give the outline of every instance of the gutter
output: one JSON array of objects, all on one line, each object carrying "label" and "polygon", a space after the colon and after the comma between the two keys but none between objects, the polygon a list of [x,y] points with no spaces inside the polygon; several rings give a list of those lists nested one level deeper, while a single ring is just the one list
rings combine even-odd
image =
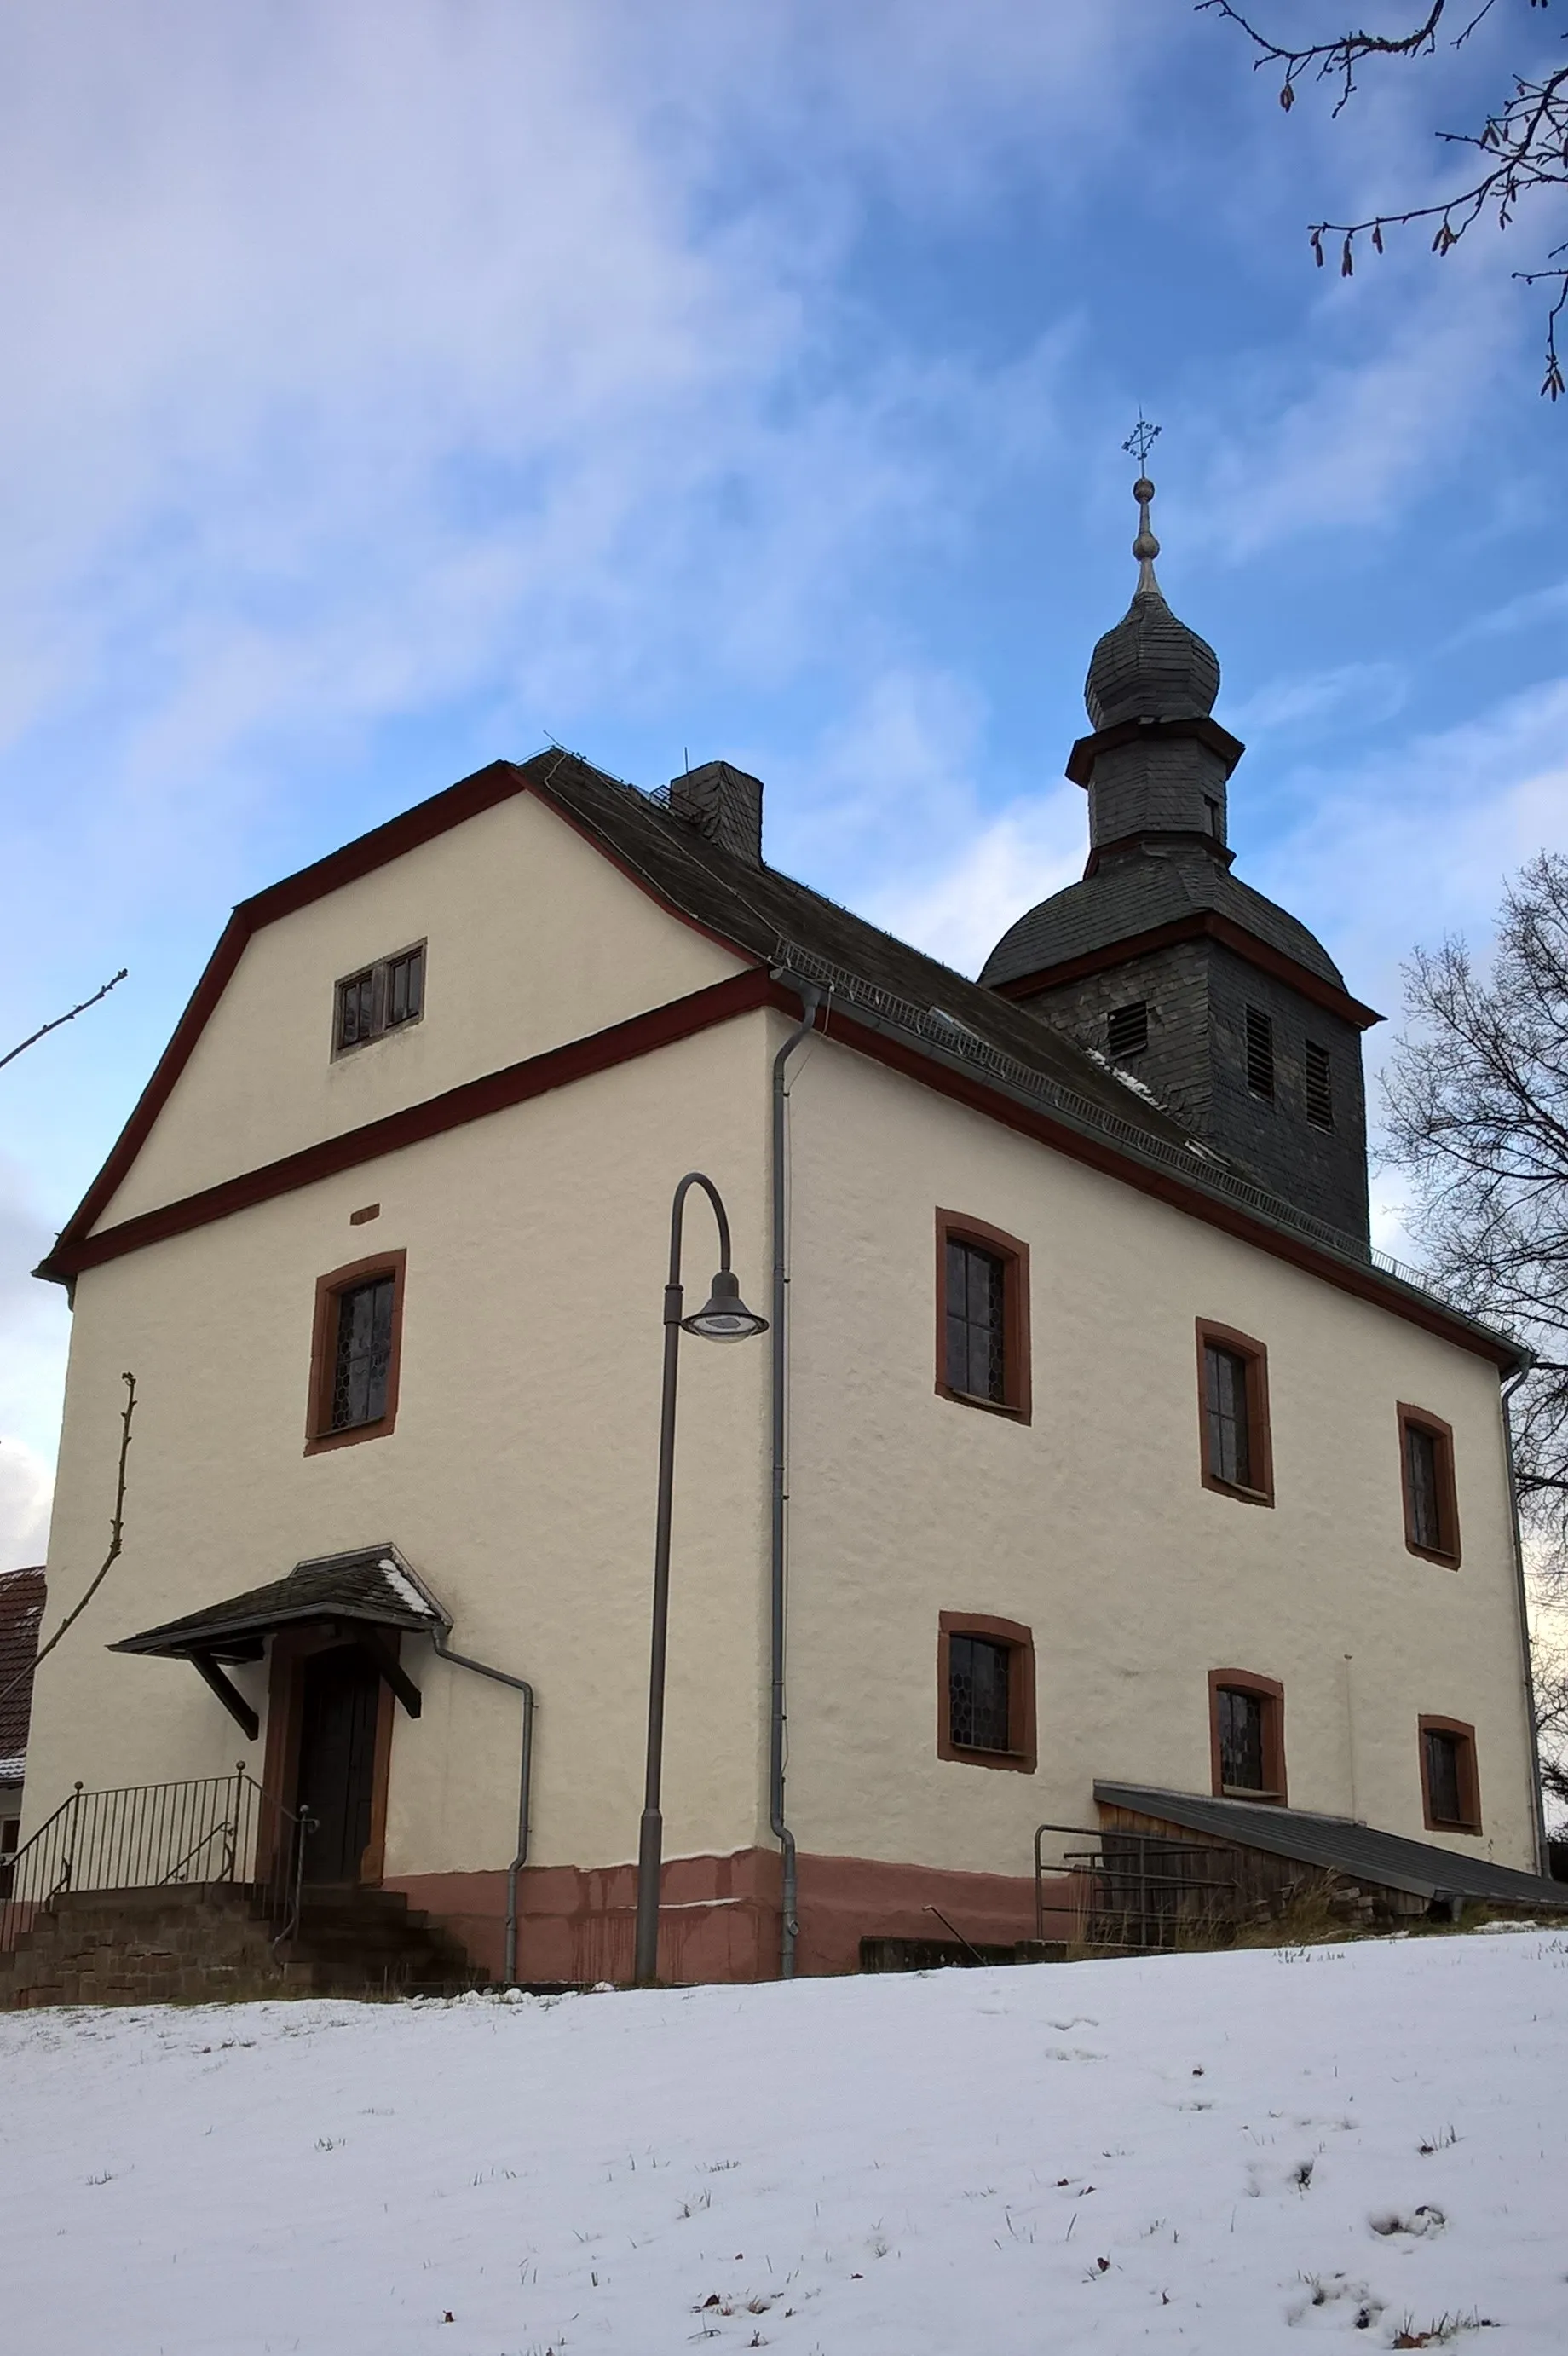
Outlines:
[{"label": "gutter", "polygon": [[436,1655],[450,1664],[505,1686],[522,1695],[522,1709],[517,1835],[516,1854],[507,1869],[504,1964],[504,1976],[507,1986],[517,1986],[518,1879],[528,1855],[533,1730],[536,1704],[534,1690],[530,1682],[453,1650],[448,1644],[449,1623],[443,1622],[431,1631]]},{"label": "gutter", "polygon": [[820,988],[780,969],[774,974],[799,991],[804,1017],[775,1054],[773,1066],[771,1162],[772,1237],[771,1398],[772,1467],[770,1554],[771,1687],[769,1767],[769,1822],[782,1855],[781,1978],[794,1977],[798,1922],[795,1843],[784,1815],[786,1707],[785,1700],[788,1348],[786,1325],[788,1295],[786,1148],[787,1066],[795,1051],[814,1029],[823,993]]},{"label": "gutter", "polygon": [[1527,1589],[1510,1409],[1513,1396],[1534,1365],[1532,1360],[1518,1368],[1500,1387],[1499,1399],[1509,1494],[1519,1618],[1523,1692],[1530,1744],[1530,1767],[1537,1874],[1548,1878],[1548,1840],[1541,1772],[1539,1737],[1531,1650]]}]

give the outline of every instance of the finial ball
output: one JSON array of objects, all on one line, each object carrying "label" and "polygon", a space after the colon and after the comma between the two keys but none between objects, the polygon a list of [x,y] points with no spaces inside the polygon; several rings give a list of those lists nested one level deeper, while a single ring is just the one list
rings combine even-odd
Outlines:
[{"label": "finial ball", "polygon": [[1132,497],[1141,504],[1152,499],[1156,494],[1156,487],[1152,480],[1141,475],[1133,487]]}]

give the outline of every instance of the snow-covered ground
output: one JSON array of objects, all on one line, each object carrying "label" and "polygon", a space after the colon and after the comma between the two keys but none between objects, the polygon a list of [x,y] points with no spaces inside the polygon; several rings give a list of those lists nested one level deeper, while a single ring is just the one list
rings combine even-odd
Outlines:
[{"label": "snow-covered ground", "polygon": [[1308,2331],[1386,2348],[1460,2320],[1459,2348],[1562,2356],[1568,2341],[1568,1934],[1535,1932],[1164,1959],[560,1999],[376,2006],[322,2001],[226,2008],[48,2012],[0,2019],[0,2343],[10,2356],[578,2356],[770,2348],[797,2356],[1038,2356],[1182,2348],[1223,2356],[1298,2349]]}]

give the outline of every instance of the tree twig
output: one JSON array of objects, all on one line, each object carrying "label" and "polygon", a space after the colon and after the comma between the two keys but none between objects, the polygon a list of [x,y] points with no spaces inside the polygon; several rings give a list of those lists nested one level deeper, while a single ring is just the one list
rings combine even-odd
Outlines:
[{"label": "tree twig", "polygon": [[95,1595],[122,1550],[128,1452],[133,1416],[136,1400],[136,1385],[134,1374],[126,1371],[122,1377],[128,1393],[123,1413],[114,1507],[112,1520],[110,1543],[106,1555],[87,1590],[30,1664],[0,1690],[0,1702],[5,1700],[56,1647]]},{"label": "tree twig", "polygon": [[119,982],[127,977],[128,969],[123,968],[90,997],[73,1007],[67,1012],[42,1024],[39,1028],[0,1058],[0,1068],[54,1030],[64,1025],[107,996]]},{"label": "tree twig", "polygon": [[[1494,215],[1499,230],[1510,227],[1521,196],[1568,181],[1568,67],[1538,77],[1514,74],[1511,91],[1502,105],[1488,114],[1478,133],[1441,131],[1435,135],[1447,144],[1471,145],[1486,158],[1488,167],[1475,183],[1447,198],[1348,223],[1325,220],[1310,224],[1307,234],[1316,262],[1325,265],[1324,239],[1339,240],[1340,275],[1354,275],[1355,240],[1365,235],[1379,254],[1384,251],[1383,231],[1429,220],[1436,224],[1431,250],[1441,257],[1452,250],[1483,214]],[[1298,47],[1273,38],[1230,0],[1194,0],[1200,13],[1212,13],[1236,27],[1255,48],[1254,70],[1272,63],[1285,70],[1278,102],[1287,112],[1296,103],[1297,81],[1306,74],[1339,84],[1331,113],[1337,117],[1357,92],[1356,66],[1365,59],[1431,58],[1450,0],[1431,0],[1424,16],[1402,35],[1382,36],[1359,30]],[[1521,284],[1554,283],[1560,291],[1546,317],[1544,394],[1554,402],[1567,390],[1556,342],[1557,324],[1568,301],[1568,269],[1513,273]],[[1496,0],[1469,0],[1469,14],[1449,46],[1461,48],[1496,5]],[[1545,8],[1548,0],[1530,0],[1530,6]]]}]

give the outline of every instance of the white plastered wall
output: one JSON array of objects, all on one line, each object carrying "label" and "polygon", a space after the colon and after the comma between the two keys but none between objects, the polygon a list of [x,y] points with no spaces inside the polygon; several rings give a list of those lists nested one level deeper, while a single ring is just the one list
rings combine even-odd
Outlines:
[{"label": "white plastered wall", "polygon": [[[765,1293],[765,1020],[758,1014],[86,1274],[80,1284],[50,1564],[51,1605],[68,1609],[101,1556],[111,1503],[122,1365],[139,1377],[123,1556],[81,1622],[38,1674],[27,1791],[30,1826],[80,1777],[92,1787],[221,1773],[242,1753],[256,1774],[266,1738],[251,1746],[187,1664],[107,1653],[112,1641],[283,1576],[298,1559],[390,1539],[453,1614],[456,1647],[533,1680],[538,1690],[534,1862],[603,1864],[635,1856],[641,1792],[665,1271],[671,1189],[693,1162],[708,1170],[728,1199],[743,1287]],[[667,1746],[667,1854],[728,1853],[758,1838],[766,1736],[766,1346],[683,1343]],[[405,1639],[403,1656],[425,1697],[419,1721],[396,1714],[389,1804],[389,1874],[504,1866],[514,1851],[518,1760],[517,1697],[433,1659],[428,1643]],[[303,1454],[315,1277],[382,1245],[408,1251],[400,1405],[390,1435],[309,1457]],[[692,1197],[688,1216],[689,1293],[699,1302],[718,1258],[707,1205]],[[265,1671],[240,1665],[234,1682],[264,1711]],[[378,1222],[351,1230],[348,1213],[369,1195],[382,1202]]]},{"label": "white plastered wall", "polygon": [[[816,1043],[793,1087],[789,1817],[802,1850],[1023,1874],[1036,1823],[1093,1826],[1094,1777],[1209,1793],[1208,1670],[1228,1665],[1284,1681],[1290,1803],[1424,1838],[1416,1718],[1443,1714],[1476,1724],[1485,1836],[1448,1844],[1531,1868],[1531,1786],[1498,1375],[1493,1365],[829,1044]],[[1024,1428],[934,1393],[934,1211],[940,1205],[1024,1239],[1031,1254],[1033,1420]],[[944,1608],[1000,1615],[1031,1626],[1038,1660],[1039,1770],[1032,1776],[936,1759],[936,1623]],[[1200,1482],[1195,1320],[1238,1327],[1268,1345],[1276,1505],[1271,1511],[1210,1492]],[[1464,1564],[1455,1572],[1413,1556],[1403,1543],[1396,1402],[1424,1405],[1454,1425]]]},{"label": "white plastered wall", "polygon": [[[320,900],[260,928],[252,937],[133,1168],[97,1223],[101,1229],[738,973],[742,961],[662,909],[534,795],[523,791]],[[419,940],[426,940],[424,1019],[336,1058],[332,1053],[336,981]]]},{"label": "white plastered wall", "polygon": [[[85,1272],[78,1281],[50,1556],[51,1612],[69,1609],[103,1556],[112,1498],[123,1367],[139,1380],[123,1555],[89,1612],[37,1677],[27,1794],[30,1828],[80,1779],[100,1787],[219,1773],[262,1758],[187,1665],[108,1654],[112,1641],[283,1576],[298,1559],[390,1539],[453,1613],[455,1646],[533,1680],[539,1694],[533,1858],[539,1863],[608,1863],[635,1855],[644,1737],[663,1295],[672,1187],[696,1162],[727,1195],[744,1287],[766,1294],[767,1019],[759,1012]],[[724,978],[741,963],[668,915],[534,799],[522,796],[257,936],[107,1222]],[[729,1852],[757,1839],[766,1742],[767,1349],[686,1342],[683,1358],[667,1760],[667,1854]],[[404,1646],[425,1702],[419,1721],[397,1713],[389,1799],[388,1873],[503,1867],[516,1841],[519,1720],[517,1697],[434,1659],[421,1639]],[[306,1392],[316,1278],[369,1253],[408,1252],[400,1408],[389,1436],[305,1457]],[[424,936],[432,941],[426,1018],[416,1029],[336,1066],[329,1059],[332,981],[364,958]],[[717,1259],[709,1210],[694,1196],[688,1214],[689,1285],[699,1299]],[[265,1670],[240,1665],[234,1682],[264,1710]],[[349,1213],[373,1202],[379,1217],[351,1227]]]}]

